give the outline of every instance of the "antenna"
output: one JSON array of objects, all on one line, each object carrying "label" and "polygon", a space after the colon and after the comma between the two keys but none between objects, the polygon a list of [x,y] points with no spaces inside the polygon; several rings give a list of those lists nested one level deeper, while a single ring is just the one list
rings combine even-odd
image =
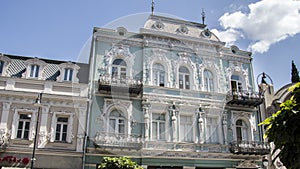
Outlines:
[{"label": "antenna", "polygon": [[151,6],[152,16],[154,13],[154,7],[155,3],[154,5],[154,0],[152,0],[152,8]]},{"label": "antenna", "polygon": [[204,24],[205,20],[205,13],[203,7],[202,9],[202,13],[201,11],[202,19],[202,24]]}]

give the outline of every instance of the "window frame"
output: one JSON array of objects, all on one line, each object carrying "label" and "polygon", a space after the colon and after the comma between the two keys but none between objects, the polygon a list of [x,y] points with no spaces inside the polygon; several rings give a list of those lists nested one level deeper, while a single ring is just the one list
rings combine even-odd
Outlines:
[{"label": "window frame", "polygon": [[[68,128],[68,124],[69,118],[65,116],[58,116],[56,119],[55,137],[55,142],[67,142],[67,136]],[[60,119],[67,119],[67,121],[66,122],[62,122],[58,120]],[[66,131],[64,131],[64,127],[66,126]],[[58,130],[58,126],[60,126],[59,132]]]},{"label": "window frame", "polygon": [[[73,131],[73,127],[74,113],[70,112],[51,112],[49,113],[53,113],[53,115],[51,121],[51,128],[54,130],[51,130],[50,142],[57,142],[68,143],[72,143]],[[56,140],[56,133],[57,123],[57,119],[61,117],[68,118],[67,131],[66,141],[60,141]]]},{"label": "window frame", "polygon": [[39,78],[39,73],[40,75],[39,71],[40,73],[40,68],[41,66],[37,64],[31,64],[30,67],[29,77],[32,78]]},{"label": "window frame", "polygon": [[[127,78],[127,64],[125,60],[120,58],[117,58],[113,60],[111,68],[111,77],[114,78],[119,79],[117,80],[122,79],[123,79],[123,80]],[[114,63],[118,61],[119,61],[119,63]]]},{"label": "window frame", "polygon": [[[160,63],[154,63],[152,66],[152,77],[153,85],[161,87],[165,87],[166,85],[166,73],[164,65]],[[158,67],[155,66],[157,65]]]},{"label": "window frame", "polygon": [[[185,66],[180,66],[178,70],[178,84],[179,89],[187,89],[187,90],[191,89],[191,74],[189,69]],[[183,69],[187,70],[187,72],[179,70],[182,68],[185,68]]]},{"label": "window frame", "polygon": [[[30,128],[32,119],[31,114],[27,113],[19,113],[18,116],[19,116],[18,118],[18,122],[16,135],[16,139],[29,140]],[[22,116],[26,116],[30,118],[22,118]],[[22,121],[21,131],[20,129],[20,125]],[[25,132],[27,131],[27,136],[25,136]],[[20,136],[19,134],[20,132]]]},{"label": "window frame", "polygon": [[[113,110],[109,112],[107,126],[107,133],[110,135],[119,136],[128,134],[127,133],[126,131],[127,127],[127,121],[125,117],[124,116],[124,112],[118,109],[113,109]],[[112,129],[111,125],[111,121],[114,120],[114,126]],[[118,113],[118,116],[112,115],[112,113],[116,113],[114,112]],[[120,132],[121,126],[123,126],[123,132]],[[120,123],[121,119],[123,122],[124,123]]]},{"label": "window frame", "polygon": [[[180,132],[179,130],[180,136],[180,141],[183,142],[193,142],[194,140],[194,129],[195,131],[194,122],[195,124],[194,118],[195,120],[194,116],[190,115],[182,114],[179,119],[180,123]],[[187,117],[191,120],[189,121],[185,121],[184,122],[183,117]],[[188,133],[183,135],[182,134],[182,133]],[[187,129],[188,131],[184,130]]]},{"label": "window frame", "polygon": [[67,67],[69,68],[64,68],[64,75],[63,80],[66,81],[73,81],[74,71],[74,70],[75,69],[71,68]]},{"label": "window frame", "polygon": [[[165,141],[167,140],[166,136],[167,128],[167,122],[166,113],[152,113],[151,118],[151,140],[156,141]],[[153,115],[158,115],[159,119],[154,119]],[[156,129],[155,133],[154,132],[154,125],[152,124],[156,124]],[[163,126],[164,127],[162,131],[161,130],[161,126]],[[160,117],[163,117],[163,119],[160,119]],[[155,138],[154,135],[156,132]]]},{"label": "window frame", "polygon": [[[249,141],[249,127],[246,121],[242,119],[237,119],[235,122],[235,128],[236,138],[235,138],[237,142],[248,141]],[[240,121],[242,122],[240,126],[240,124],[236,124]],[[240,137],[242,138],[239,138]]]},{"label": "window frame", "polygon": [[[206,137],[205,135],[205,141],[206,143],[215,144],[219,144],[221,139],[220,135],[220,131],[219,127],[220,127],[219,123],[220,125],[219,118],[217,117],[210,116],[205,118],[206,122],[205,121],[206,126],[205,133]],[[210,121],[210,119],[215,119],[215,121]],[[212,138],[213,135],[216,138]]]},{"label": "window frame", "polygon": [[[238,92],[238,93],[243,91],[244,85],[243,80],[241,76],[237,74],[232,74],[230,78],[230,84],[232,93],[233,92]],[[239,77],[237,78],[239,79],[234,79],[233,76]],[[233,88],[233,83],[235,86],[235,88]]]},{"label": "window frame", "polygon": [[214,80],[214,73],[211,71],[207,69],[205,69],[203,73],[204,90],[208,92],[213,92],[215,91]]}]

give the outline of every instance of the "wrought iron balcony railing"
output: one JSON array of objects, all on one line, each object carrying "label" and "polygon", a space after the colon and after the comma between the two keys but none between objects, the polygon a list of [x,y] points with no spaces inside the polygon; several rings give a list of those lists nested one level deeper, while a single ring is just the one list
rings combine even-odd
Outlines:
[{"label": "wrought iron balcony railing", "polygon": [[97,146],[104,147],[115,147],[126,148],[137,149],[141,149],[143,144],[143,140],[141,136],[135,135],[120,134],[112,133],[98,132],[95,137],[94,140],[95,144],[97,144]]},{"label": "wrought iron balcony railing", "polygon": [[130,77],[114,76],[107,74],[106,75],[102,75],[99,77],[98,84],[98,91],[101,92],[111,93],[112,92],[119,92],[133,94],[138,95],[142,92],[143,88],[143,85],[141,81],[139,80],[134,79]]},{"label": "wrought iron balcony railing", "polygon": [[257,106],[261,104],[263,102],[264,98],[263,94],[257,92],[245,91],[237,92],[239,91],[229,91],[227,94],[226,101],[227,99],[227,104],[234,105],[234,104],[239,105],[253,106]]},{"label": "wrought iron balcony railing", "polygon": [[253,141],[235,141],[230,143],[230,152],[236,154],[248,154],[261,155],[265,155],[270,153],[270,146],[269,144],[265,142]]}]

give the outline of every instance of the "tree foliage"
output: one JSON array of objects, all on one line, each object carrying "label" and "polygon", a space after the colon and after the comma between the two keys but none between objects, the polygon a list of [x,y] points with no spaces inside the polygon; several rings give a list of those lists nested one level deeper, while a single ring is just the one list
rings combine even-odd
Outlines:
[{"label": "tree foliage", "polygon": [[292,60],[292,64],[291,77],[291,82],[293,83],[300,82],[299,73],[296,67],[296,66]]},{"label": "tree foliage", "polygon": [[143,169],[142,167],[137,164],[137,163],[132,161],[132,160],[127,157],[104,157],[104,159],[102,163],[98,166],[98,169]]},{"label": "tree foliage", "polygon": [[280,105],[280,110],[274,114],[270,117],[264,120],[260,125],[265,125],[266,129],[265,136],[269,142],[274,142],[275,146],[273,152],[274,154],[276,150],[280,150],[279,154],[278,154],[274,160],[279,157],[282,163],[289,169],[300,169],[300,111],[299,113],[300,107],[300,83],[297,83],[288,90],[291,91],[292,97]]}]

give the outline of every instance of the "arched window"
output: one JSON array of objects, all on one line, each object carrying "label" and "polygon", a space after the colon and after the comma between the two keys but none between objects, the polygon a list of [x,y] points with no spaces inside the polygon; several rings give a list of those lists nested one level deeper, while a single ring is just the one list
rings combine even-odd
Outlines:
[{"label": "arched window", "polygon": [[236,75],[232,75],[231,78],[231,88],[232,92],[242,92],[243,89],[242,84],[242,80],[240,76]]},{"label": "arched window", "polygon": [[39,72],[40,66],[35,64],[31,64],[33,65],[30,65],[30,72],[29,77],[34,78],[38,78],[39,74]]},{"label": "arched window", "polygon": [[153,68],[153,75],[152,73],[153,79],[153,85],[160,86],[165,86],[165,71],[164,66],[158,63],[156,63],[155,65],[154,63],[152,70]]},{"label": "arched window", "polygon": [[213,74],[212,72],[208,70],[204,70],[204,90],[208,92],[212,92],[214,91],[214,87]]},{"label": "arched window", "polygon": [[123,113],[118,110],[114,110],[110,113],[109,118],[109,128],[108,132],[111,134],[115,134],[117,135],[121,134],[125,134],[125,121],[126,121],[122,114]]},{"label": "arched window", "polygon": [[121,79],[125,79],[126,77],[126,69],[127,65],[125,61],[122,59],[117,59],[113,61],[112,66],[112,77],[114,78]]},{"label": "arched window", "polygon": [[186,67],[182,66],[179,69],[179,88],[182,89],[190,89],[190,73],[188,69]]},{"label": "arched window", "polygon": [[246,123],[242,120],[237,120],[236,123],[236,137],[238,142],[245,141],[249,140],[248,139],[248,127]]}]

